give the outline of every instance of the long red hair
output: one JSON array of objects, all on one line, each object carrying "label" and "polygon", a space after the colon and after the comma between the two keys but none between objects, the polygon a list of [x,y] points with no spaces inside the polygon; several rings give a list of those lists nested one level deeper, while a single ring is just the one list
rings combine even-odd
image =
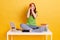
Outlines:
[{"label": "long red hair", "polygon": [[[33,6],[31,5],[33,4],[35,8],[34,11],[35,14],[36,12],[36,7],[34,3],[30,3],[29,7]],[[31,9],[30,12],[30,16],[32,12],[32,11]],[[32,16],[34,17],[33,14]]]}]

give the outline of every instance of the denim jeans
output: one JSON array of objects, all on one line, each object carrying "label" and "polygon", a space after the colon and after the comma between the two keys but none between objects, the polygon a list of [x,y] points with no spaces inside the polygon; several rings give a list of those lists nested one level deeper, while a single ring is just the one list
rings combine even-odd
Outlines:
[{"label": "denim jeans", "polygon": [[32,32],[41,32],[46,31],[46,29],[45,31],[46,27],[39,27],[30,25],[24,24],[22,24],[20,25],[22,29],[27,30],[31,30],[32,28]]}]

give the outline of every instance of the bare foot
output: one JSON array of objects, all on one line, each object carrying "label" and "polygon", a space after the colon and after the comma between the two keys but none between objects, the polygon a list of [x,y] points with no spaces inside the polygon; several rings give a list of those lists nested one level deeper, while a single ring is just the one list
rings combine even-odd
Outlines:
[{"label": "bare foot", "polygon": [[30,29],[30,32],[32,32],[32,29]]}]

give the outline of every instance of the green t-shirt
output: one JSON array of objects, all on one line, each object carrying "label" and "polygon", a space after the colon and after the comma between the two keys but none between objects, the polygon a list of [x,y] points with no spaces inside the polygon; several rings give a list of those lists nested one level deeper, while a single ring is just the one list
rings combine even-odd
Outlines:
[{"label": "green t-shirt", "polygon": [[36,22],[35,19],[36,18],[32,18],[34,17],[30,15],[30,16],[27,20],[27,25],[37,26],[36,25],[36,23],[34,22]]}]

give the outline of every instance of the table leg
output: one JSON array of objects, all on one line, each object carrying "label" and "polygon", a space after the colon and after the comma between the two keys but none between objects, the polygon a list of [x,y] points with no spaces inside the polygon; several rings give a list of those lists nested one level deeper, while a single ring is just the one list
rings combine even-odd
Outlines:
[{"label": "table leg", "polygon": [[46,40],[47,40],[48,35],[46,35]]},{"label": "table leg", "polygon": [[7,40],[9,40],[8,37],[8,33],[7,36]]},{"label": "table leg", "polygon": [[13,40],[13,35],[11,35],[11,40]]},{"label": "table leg", "polygon": [[51,35],[51,40],[52,40],[52,33]]}]

